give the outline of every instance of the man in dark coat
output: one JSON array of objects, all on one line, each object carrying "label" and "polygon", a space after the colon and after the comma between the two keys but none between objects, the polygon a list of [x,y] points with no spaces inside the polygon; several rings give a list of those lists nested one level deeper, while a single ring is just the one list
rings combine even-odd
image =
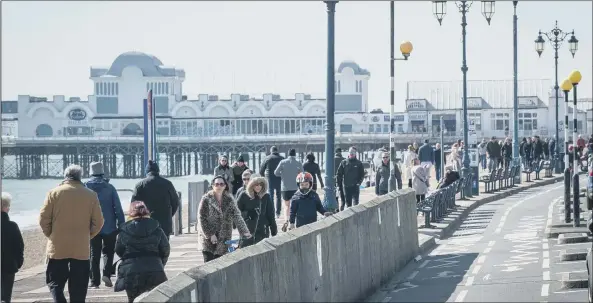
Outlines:
[{"label": "man in dark coat", "polygon": [[242,155],[240,155],[237,159],[235,163],[231,166],[231,170],[233,174],[234,177],[232,182],[232,192],[235,196],[239,188],[243,187],[245,185],[243,181],[242,176],[243,172],[249,169],[245,163],[244,159]]},{"label": "man in dark coat", "polygon": [[338,169],[341,163],[344,159],[342,155],[342,149],[338,147],[335,151],[334,162],[334,179],[336,183],[336,202],[339,203],[338,195],[341,200],[341,204],[339,205],[344,205],[345,201],[345,196],[343,186],[338,182],[337,181],[337,177]]},{"label": "man in dark coat", "polygon": [[360,185],[363,183],[365,175],[365,170],[361,161],[357,159],[356,154],[357,150],[353,146],[349,150],[349,154],[348,159],[342,160],[338,169],[337,182],[343,186],[346,198],[345,202],[340,206],[340,210],[344,210],[346,206],[349,207],[359,205]]},{"label": "man in dark coat", "polygon": [[10,209],[11,199],[10,195],[8,193],[2,192],[1,201],[1,248],[1,298],[2,302],[10,303],[16,272],[22,267],[24,260],[24,242],[19,228],[17,224],[10,220],[8,213]]},{"label": "man in dark coat", "polygon": [[281,194],[281,178],[275,175],[274,173],[279,164],[285,158],[278,154],[278,149],[276,146],[272,146],[270,150],[271,153],[263,161],[260,166],[260,175],[266,177],[268,182],[269,187],[268,192],[271,198],[276,198],[275,204],[276,206],[275,212],[276,214],[276,218],[280,217],[282,203]]},{"label": "man in dark coat", "polygon": [[172,217],[176,212],[179,206],[179,197],[175,188],[170,181],[160,176],[158,164],[150,160],[147,166],[147,177],[139,182],[136,186],[132,196],[131,201],[143,201],[149,210],[151,210],[151,217],[158,221],[168,238],[172,232]]},{"label": "man in dark coat", "polygon": [[403,185],[402,182],[401,173],[397,164],[391,165],[390,160],[389,153],[385,151],[382,155],[382,161],[376,172],[375,181],[375,194],[379,196],[380,195],[384,195],[388,193],[389,185],[389,180],[392,174],[393,175],[392,184],[392,190],[402,189]]}]

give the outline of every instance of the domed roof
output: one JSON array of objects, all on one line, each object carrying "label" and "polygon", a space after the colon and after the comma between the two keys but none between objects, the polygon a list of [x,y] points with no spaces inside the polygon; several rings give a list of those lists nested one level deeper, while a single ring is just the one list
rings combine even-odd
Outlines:
[{"label": "domed roof", "polygon": [[118,56],[113,62],[106,75],[116,76],[120,77],[124,68],[128,66],[135,66],[139,68],[142,72],[145,77],[155,77],[164,76],[160,68],[163,64],[159,59],[154,56],[145,53],[139,52],[127,52]]},{"label": "domed roof", "polygon": [[356,62],[347,60],[348,61],[344,61],[339,65],[338,69],[338,73],[342,73],[343,69],[348,68],[354,69],[353,70],[355,75],[370,75],[369,71],[360,67]]}]

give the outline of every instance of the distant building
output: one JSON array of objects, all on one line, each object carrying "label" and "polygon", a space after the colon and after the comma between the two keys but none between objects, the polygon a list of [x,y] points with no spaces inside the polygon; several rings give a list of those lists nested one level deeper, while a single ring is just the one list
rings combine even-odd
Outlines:
[{"label": "distant building", "polygon": [[[157,131],[160,136],[221,137],[248,135],[281,136],[316,134],[325,134],[326,99],[297,92],[294,97],[286,98],[271,93],[256,97],[242,94],[233,94],[229,97],[204,94],[192,97],[183,94],[184,70],[166,66],[156,57],[138,52],[127,52],[118,56],[108,68],[90,67],[90,78],[94,85],[94,93],[85,98],[56,95],[51,99],[20,94],[15,101],[2,100],[2,136],[38,137],[99,136],[114,137],[143,135],[142,102],[151,88],[153,92],[157,122]],[[461,81],[442,82],[409,82],[407,86],[406,111],[394,116],[396,133],[439,134],[440,130],[439,121],[442,116],[448,135],[459,136],[462,129]],[[367,133],[383,139],[390,129],[388,113],[369,109],[368,88],[370,73],[351,60],[340,63],[336,73],[336,130],[338,134]],[[512,129],[512,81],[488,81],[468,81],[468,109],[473,137],[506,136]],[[521,136],[539,135],[548,136],[554,131],[554,100],[549,91],[552,84],[550,80],[520,80],[519,85],[519,127]],[[585,129],[587,113],[579,106],[579,133]],[[564,116],[564,107],[561,103],[560,116]],[[558,122],[563,130],[563,118]]]}]

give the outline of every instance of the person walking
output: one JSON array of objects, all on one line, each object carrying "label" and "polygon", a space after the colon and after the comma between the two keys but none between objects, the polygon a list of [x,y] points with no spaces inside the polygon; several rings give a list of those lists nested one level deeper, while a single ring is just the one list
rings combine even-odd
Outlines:
[{"label": "person walking", "polygon": [[[341,183],[345,191],[346,205],[348,207],[359,204],[360,186],[364,180],[365,174],[364,166],[361,161],[357,159],[356,154],[357,151],[355,147],[350,147],[348,158],[342,161],[339,167],[337,179],[338,179],[338,183]],[[344,210],[344,205],[342,205],[341,210]]]},{"label": "person walking", "polygon": [[264,177],[256,176],[246,183],[246,190],[241,193],[237,200],[237,206],[252,236],[250,239],[244,240],[241,246],[244,247],[255,244],[268,237],[277,235],[278,230],[274,215],[274,206],[271,198],[267,190],[267,182]]},{"label": "person walking", "polygon": [[434,154],[435,158],[435,173],[437,181],[441,180],[442,174],[441,168],[442,166],[442,161],[443,161],[441,153],[442,152],[440,143],[436,143],[435,148]]},{"label": "person walking", "polygon": [[504,143],[501,149],[502,158],[504,159],[504,166],[505,168],[509,167],[512,161],[512,145],[511,140],[510,138],[506,138]]},{"label": "person walking", "polygon": [[309,153],[306,157],[306,161],[303,165],[303,170],[306,172],[310,173],[313,177],[313,191],[317,191],[317,187],[318,179],[320,184],[321,188],[324,188],[324,183],[321,175],[321,171],[319,166],[315,161],[315,156],[311,153]]},{"label": "person walking", "polygon": [[233,181],[231,182],[232,186],[232,192],[235,197],[238,190],[238,189],[244,186],[244,182],[242,178],[242,176],[243,172],[249,169],[245,163],[244,159],[242,155],[240,155],[237,159],[237,161],[231,166],[231,170],[233,175]]},{"label": "person walking", "polygon": [[487,155],[490,161],[490,166],[489,164],[490,171],[497,169],[500,161],[501,161],[501,146],[497,141],[495,136],[491,137],[491,141],[487,143],[486,149],[487,151]]},{"label": "person walking", "polygon": [[90,253],[90,241],[100,232],[104,222],[99,200],[96,193],[85,187],[81,180],[82,174],[82,168],[77,165],[69,165],[64,172],[64,181],[48,193],[40,212],[39,225],[43,233],[48,240],[46,254],[49,259],[47,263],[46,274],[46,283],[52,295],[54,302],[65,302],[64,289],[67,282],[71,302],[85,302],[87,293],[90,275],[89,257]]},{"label": "person walking", "polygon": [[250,238],[251,235],[232,196],[226,179],[222,176],[216,176],[212,181],[212,185],[213,189],[204,194],[200,202],[198,211],[201,230],[200,231],[203,258],[205,263],[218,258],[228,252],[228,246],[225,242],[232,239],[232,234],[233,224],[236,225],[241,235],[245,238]]},{"label": "person walking", "polygon": [[487,143],[485,138],[484,137],[479,145],[478,143],[478,147],[479,161],[482,168],[482,170],[486,170],[487,164],[487,151],[486,146],[487,148]]},{"label": "person walking", "polygon": [[344,209],[345,205],[345,197],[343,185],[341,183],[337,182],[337,173],[340,165],[344,158],[342,155],[342,149],[340,148],[336,148],[334,158],[334,178],[333,178],[336,185],[335,188],[337,189],[336,192],[336,202],[337,202],[342,206],[338,208]]},{"label": "person walking", "polygon": [[260,175],[266,177],[268,182],[269,188],[269,193],[271,198],[274,199],[275,197],[275,208],[276,218],[279,218],[280,216],[282,206],[281,197],[281,178],[276,176],[274,173],[279,164],[284,158],[279,154],[276,146],[272,146],[270,150],[271,153],[264,160],[260,166]]},{"label": "person walking", "polygon": [[[90,276],[90,286],[98,289],[101,279],[107,287],[113,287],[111,276],[115,273],[115,269],[113,265],[114,252],[119,227],[125,222],[124,214],[122,208],[119,196],[115,187],[108,182],[104,177],[104,173],[103,164],[99,162],[91,162],[90,167],[91,179],[85,182],[85,186],[93,191],[97,194],[99,200],[104,221],[103,226],[99,234],[92,239],[90,243],[91,248],[90,261],[91,265]],[[101,253],[103,258],[103,265],[102,276],[100,271]]]},{"label": "person walking", "polygon": [[230,189],[230,191],[234,193],[233,189],[234,177],[234,173],[230,166],[229,165],[228,157],[226,155],[222,155],[219,160],[219,164],[214,170],[214,175],[216,176],[220,176],[224,177],[229,185]]},{"label": "person walking", "polygon": [[148,209],[152,210],[151,217],[159,222],[160,226],[168,237],[172,234],[172,218],[179,208],[179,197],[175,188],[170,181],[160,176],[160,171],[157,163],[149,159],[146,170],[147,172],[147,177],[136,184],[131,201],[143,201]]},{"label": "person walking", "polygon": [[249,183],[252,176],[252,171],[249,169],[248,169],[244,171],[241,176],[243,186],[237,189],[237,191],[234,196],[235,196],[235,199],[238,199],[241,193],[244,192],[247,185]]},{"label": "person walking", "polygon": [[313,176],[309,173],[305,172],[299,174],[296,178],[296,182],[298,185],[298,189],[291,199],[290,208],[290,215],[289,220],[290,224],[289,229],[293,229],[305,225],[310,224],[317,221],[317,212],[327,217],[333,213],[326,211],[317,193],[312,190]]},{"label": "person walking", "polygon": [[418,160],[419,158],[421,164],[425,167],[427,174],[427,178],[430,179],[430,170],[434,164],[434,149],[430,146],[429,141],[428,139],[425,139],[424,143],[418,150]]},{"label": "person walking", "polygon": [[429,186],[428,179],[428,175],[426,167],[416,158],[414,161],[414,166],[412,169],[412,178],[413,189],[415,190],[417,203],[425,199],[426,195],[428,192]]},{"label": "person walking", "polygon": [[409,144],[407,153],[404,156],[404,166],[406,170],[406,176],[408,179],[408,187],[412,188],[412,176],[411,169],[414,165],[414,160],[418,158],[417,154],[414,148],[411,144],[410,146]]},{"label": "person walking", "polygon": [[15,275],[22,266],[24,262],[24,242],[21,232],[17,223],[11,220],[8,214],[11,206],[12,198],[8,193],[2,191],[1,198],[1,277],[1,301],[7,303],[11,303],[12,292],[15,279]]},{"label": "person walking", "polygon": [[393,176],[392,185],[392,189],[402,189],[403,186],[402,183],[401,173],[396,163],[391,165],[389,156],[389,152],[383,152],[381,166],[378,167],[375,176],[375,192],[376,196],[388,194],[390,176]]},{"label": "person walking", "polygon": [[281,161],[274,172],[276,176],[281,178],[281,188],[282,198],[284,202],[284,216],[285,222],[282,229],[284,232],[288,228],[288,224],[290,211],[289,209],[290,205],[290,201],[295,192],[298,190],[298,187],[294,181],[296,177],[299,173],[303,172],[303,166],[296,158],[296,149],[289,149],[289,156],[285,159]]},{"label": "person walking", "polygon": [[529,137],[528,137],[526,142],[523,146],[523,152],[525,156],[525,167],[530,169],[532,167],[533,157],[533,148],[532,139]]},{"label": "person walking", "polygon": [[115,292],[126,290],[129,303],[132,303],[136,297],[143,293],[151,290],[155,287],[168,280],[164,268],[170,254],[170,245],[167,236],[160,226],[158,221],[150,218],[150,211],[142,201],[135,201],[130,203],[128,214],[129,220],[122,225],[120,233],[116,243],[115,250],[121,261],[118,270],[117,278],[114,289]]}]

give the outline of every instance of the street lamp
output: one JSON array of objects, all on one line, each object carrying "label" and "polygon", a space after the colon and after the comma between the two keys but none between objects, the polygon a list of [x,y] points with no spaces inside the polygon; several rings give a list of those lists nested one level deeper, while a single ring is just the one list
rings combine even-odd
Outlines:
[{"label": "street lamp", "polygon": [[[513,1],[513,69],[513,135],[513,151],[514,165],[519,166],[521,162],[520,153],[519,147],[520,147],[519,137],[518,118],[518,26],[517,7],[518,1]],[[515,180],[520,184],[521,182],[521,177],[520,176]]]},{"label": "street lamp", "polygon": [[[565,167],[564,174],[564,195],[565,217],[565,224],[570,222],[570,184],[570,169],[568,149],[568,142],[565,145],[565,150],[564,163]],[[568,139],[568,125],[569,93],[573,86],[569,79],[565,79],[562,83],[560,87],[565,94],[565,107],[564,105],[565,113],[565,118],[564,125],[565,123],[564,133],[564,137]],[[567,142],[569,141],[565,140]]]},{"label": "street lamp", "polygon": [[[467,101],[467,75],[468,67],[466,61],[466,32],[467,20],[466,16],[473,2],[471,1],[454,1],[462,16],[461,20],[462,32],[462,65],[461,69],[463,74],[463,100],[462,104],[463,110],[463,139],[464,141],[463,164],[462,176],[467,177],[469,174],[469,167],[470,161],[468,149],[470,145],[468,141],[468,124]],[[433,13],[441,26],[443,18],[446,14],[446,1],[433,1]],[[489,25],[495,10],[495,1],[482,1],[482,12]],[[468,182],[469,185],[474,182]],[[468,192],[472,190],[469,187]]]},{"label": "street lamp", "polygon": [[[556,122],[555,131],[556,151],[555,160],[556,158],[555,173],[561,173],[561,166],[558,157],[560,153],[558,130],[559,112],[558,114],[559,106],[559,94],[558,71],[558,51],[567,36],[571,33],[571,37],[569,40],[569,50],[573,57],[578,49],[578,41],[574,35],[574,31],[568,33],[558,28],[558,23],[556,20],[555,27],[549,32],[543,32],[539,31],[538,37],[535,41],[535,49],[540,58],[545,46],[544,36],[546,37],[554,49],[555,53],[554,60],[555,58],[555,98],[556,102],[555,111],[555,118]],[[565,138],[565,146],[567,143],[568,138]]]},{"label": "street lamp", "polygon": [[577,121],[577,87],[582,78],[581,73],[577,70],[575,70],[569,75],[569,79],[573,87],[573,150],[574,154],[573,165],[573,220],[574,218],[573,225],[575,227],[579,227],[580,223],[580,198],[579,177],[577,169],[579,160],[578,155],[577,140],[578,136]]},{"label": "street lamp", "polygon": [[[394,169],[396,162],[395,135],[395,126],[394,111],[395,95],[394,91],[395,83],[394,70],[395,72],[395,60],[407,60],[413,50],[413,46],[411,42],[405,41],[400,44],[400,51],[402,54],[403,58],[395,58],[395,1],[390,1],[390,72],[391,80],[390,103],[390,134],[389,138],[390,142],[390,165],[391,169]],[[389,174],[388,187],[388,191],[391,192],[397,189],[393,187],[395,182],[395,178],[392,172]]]},{"label": "street lamp", "polygon": [[335,7],[338,1],[325,1],[327,8],[328,19],[327,48],[327,81],[326,100],[327,104],[326,113],[326,131],[325,154],[325,182],[324,205],[329,211],[338,210],[335,192],[334,167],[335,124],[334,122],[335,110],[335,23]]}]

